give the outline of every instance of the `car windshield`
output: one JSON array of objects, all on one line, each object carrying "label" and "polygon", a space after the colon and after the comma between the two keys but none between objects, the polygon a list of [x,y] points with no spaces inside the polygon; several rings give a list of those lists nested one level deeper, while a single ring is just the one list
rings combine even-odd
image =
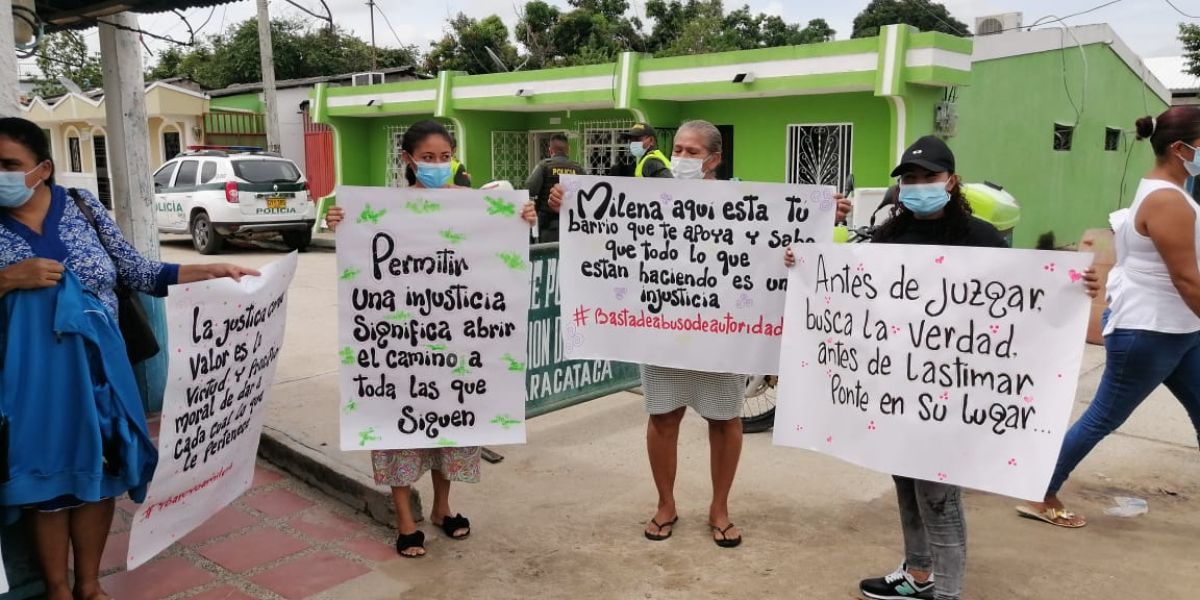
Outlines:
[{"label": "car windshield", "polygon": [[295,165],[289,161],[279,160],[238,160],[233,162],[233,169],[237,177],[251,183],[289,183],[299,181],[301,174]]}]

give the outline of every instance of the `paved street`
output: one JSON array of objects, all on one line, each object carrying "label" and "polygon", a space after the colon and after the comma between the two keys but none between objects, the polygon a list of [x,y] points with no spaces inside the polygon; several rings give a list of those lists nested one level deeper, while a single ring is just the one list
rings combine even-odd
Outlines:
[{"label": "paved street", "polygon": [[[891,571],[901,559],[901,538],[890,478],[814,453],[772,447],[769,434],[748,436],[732,501],[733,520],[745,530],[744,546],[728,551],[711,544],[705,524],[708,495],[708,452],[703,421],[691,414],[683,425],[677,490],[682,518],[672,540],[656,544],[641,538],[641,524],[654,513],[654,495],[643,447],[645,420],[640,397],[625,392],[529,421],[529,445],[494,448],[506,456],[501,464],[485,464],[481,484],[455,487],[453,508],[472,518],[476,534],[466,542],[453,542],[425,523],[429,556],[418,561],[393,558],[391,529],[262,464],[255,489],[196,533],[138,572],[111,574],[105,582],[118,600],[142,598],[516,599],[537,598],[619,599],[795,598],[819,600],[855,598],[857,580]],[[1082,464],[1063,497],[1092,521],[1084,530],[1067,531],[1015,517],[1013,499],[969,492],[970,564],[965,597],[975,600],[1052,599],[1108,600],[1193,598],[1200,579],[1196,549],[1200,535],[1200,459],[1193,431],[1181,407],[1163,391],[1151,398],[1125,427]],[[334,254],[316,249],[302,256],[290,299],[288,331],[269,418],[269,428],[348,480],[363,481],[370,473],[367,455],[337,451]],[[1075,408],[1077,415],[1095,391],[1104,352],[1089,348]],[[1129,520],[1104,515],[1114,496],[1136,496],[1149,500],[1150,514]],[[257,267],[283,255],[277,252],[235,249],[220,259]],[[204,262],[183,242],[164,245],[166,260]],[[121,564],[123,536],[116,535],[107,568]],[[115,531],[127,531],[129,506],[124,506]],[[427,480],[419,488],[431,495]]]}]

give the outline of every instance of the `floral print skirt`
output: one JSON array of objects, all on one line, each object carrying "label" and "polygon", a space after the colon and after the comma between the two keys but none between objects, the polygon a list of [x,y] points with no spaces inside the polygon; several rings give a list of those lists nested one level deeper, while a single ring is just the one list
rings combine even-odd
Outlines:
[{"label": "floral print skirt", "polygon": [[395,487],[410,487],[426,472],[430,470],[440,471],[450,482],[475,483],[479,481],[480,469],[481,447],[450,447],[446,448],[393,450],[379,450],[371,452],[375,483]]}]

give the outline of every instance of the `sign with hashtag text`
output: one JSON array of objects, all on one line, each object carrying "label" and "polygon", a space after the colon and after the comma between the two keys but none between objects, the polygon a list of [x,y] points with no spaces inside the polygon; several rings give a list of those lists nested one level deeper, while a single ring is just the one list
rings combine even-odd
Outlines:
[{"label": "sign with hashtag text", "polygon": [[563,176],[565,192],[560,221],[560,270],[565,348],[568,358],[616,360],[703,371],[766,374],[776,373],[787,282],[784,253],[790,245],[831,241],[836,209],[833,187],[721,181]]}]

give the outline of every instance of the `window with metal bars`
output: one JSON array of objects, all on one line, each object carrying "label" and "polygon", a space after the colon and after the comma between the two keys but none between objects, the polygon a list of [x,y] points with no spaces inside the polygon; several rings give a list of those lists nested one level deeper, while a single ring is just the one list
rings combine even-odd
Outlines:
[{"label": "window with metal bars", "polygon": [[853,124],[798,124],[788,126],[788,145],[786,181],[794,184],[827,185],[835,186],[839,191],[844,190],[852,170],[852,152]]}]

